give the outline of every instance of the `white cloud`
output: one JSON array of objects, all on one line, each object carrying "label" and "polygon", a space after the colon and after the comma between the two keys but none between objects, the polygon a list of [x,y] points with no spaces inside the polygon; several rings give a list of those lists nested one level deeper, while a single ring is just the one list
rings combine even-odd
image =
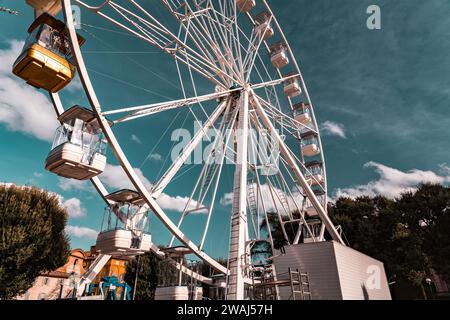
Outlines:
[{"label": "white cloud", "polygon": [[38,172],[35,172],[33,173],[34,177],[38,178],[42,178],[43,176],[43,174]]},{"label": "white cloud", "polygon": [[[189,197],[185,197],[177,196],[173,197],[168,195],[164,193],[163,193],[158,197],[157,202],[162,209],[180,212],[183,212],[189,200]],[[197,201],[191,201],[190,205],[188,209],[189,210],[193,209],[197,207]],[[207,213],[207,209],[203,209],[198,211],[192,212],[196,214]]]},{"label": "white cloud", "polygon": [[225,193],[220,200],[220,204],[223,206],[227,206],[232,205],[233,199],[233,193]]},{"label": "white cloud", "polygon": [[67,200],[62,200],[61,204],[67,211],[70,218],[75,218],[73,219],[80,218],[86,216],[86,210],[82,205],[81,200],[77,198],[71,198]]},{"label": "white cloud", "polygon": [[370,168],[374,168],[379,176],[379,178],[364,185],[359,185],[347,188],[340,188],[336,190],[334,198],[345,197],[354,198],[360,196],[372,196],[381,195],[390,198],[394,198],[399,196],[404,192],[415,190],[417,185],[421,183],[444,183],[450,181],[450,172],[446,172],[447,175],[439,175],[432,171],[423,171],[418,169],[414,169],[406,172],[396,169],[374,162],[367,162],[364,167]]},{"label": "white cloud", "polygon": [[12,65],[20,53],[23,45],[21,41],[12,40],[8,49],[4,50],[0,50],[0,122],[6,125],[9,130],[24,132],[44,141],[51,141],[58,123],[50,101],[45,93],[34,88],[28,85],[22,80],[12,74]]},{"label": "white cloud", "polygon": [[[120,165],[115,165],[107,164],[105,169],[103,173],[99,177],[101,181],[110,187],[118,190],[123,189],[127,189],[136,190],[132,184],[129,179]],[[138,167],[134,169],[140,179],[144,184],[144,185],[149,191],[152,187],[152,183],[145,177],[143,173]]]},{"label": "white cloud", "polygon": [[[134,186],[131,183],[123,170],[121,166],[117,166],[109,164],[107,164],[104,172],[100,176],[101,181],[105,184],[111,188],[118,190],[123,189],[128,189],[135,190]],[[189,198],[181,196],[172,196],[162,193],[156,200],[163,210],[168,210],[182,212],[187,204]],[[141,170],[137,168],[134,168],[135,172],[143,183],[147,190],[151,190],[153,186],[151,182],[146,178]],[[192,206],[190,206],[190,210],[198,205],[196,201],[191,201]],[[207,211],[203,210],[196,213],[204,213]]]},{"label": "white cloud", "polygon": [[324,121],[326,122],[322,123],[321,130],[323,134],[328,135],[337,136],[341,138],[346,139],[346,135],[344,126],[341,124],[330,121]]},{"label": "white cloud", "polygon": [[73,179],[67,179],[59,176],[58,181],[58,187],[65,191],[77,190],[86,191],[93,191],[93,189],[91,186],[89,181],[85,181]]},{"label": "white cloud", "polygon": [[97,237],[98,233],[97,231],[87,227],[83,227],[77,226],[67,225],[65,229],[66,232],[69,236],[78,238],[82,238],[91,240],[95,240]]},{"label": "white cloud", "polygon": [[162,161],[163,159],[163,158],[160,154],[156,153],[153,153],[149,155],[148,158],[149,159],[157,161]]},{"label": "white cloud", "polygon": [[138,144],[142,144],[142,142],[138,136],[134,134],[132,134],[130,139]]},{"label": "white cloud", "polygon": [[0,182],[0,185],[2,185],[6,187],[7,188],[12,187],[10,186],[25,187],[23,186],[17,186],[16,184],[7,182]]},{"label": "white cloud", "polygon": [[72,92],[72,93],[83,89],[83,86],[80,79],[79,74],[80,73],[76,73],[76,75],[69,85],[66,87],[68,91]]}]

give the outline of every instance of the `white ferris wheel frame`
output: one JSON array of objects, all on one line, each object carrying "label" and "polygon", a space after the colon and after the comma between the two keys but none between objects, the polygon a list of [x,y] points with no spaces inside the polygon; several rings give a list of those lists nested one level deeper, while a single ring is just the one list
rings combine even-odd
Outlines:
[{"label": "white ferris wheel frame", "polygon": [[[165,213],[155,200],[183,164],[190,152],[195,148],[196,144],[206,133],[206,129],[213,125],[222,111],[226,108],[226,99],[221,103],[205,124],[203,128],[183,151],[182,155],[176,160],[156,186],[151,192],[144,185],[128,160],[105,117],[106,115],[124,112],[129,112],[128,116],[121,118],[119,123],[158,112],[194,104],[213,99],[222,98],[230,95],[235,91],[242,90],[244,99],[241,110],[248,110],[250,102],[259,116],[267,130],[271,132],[278,141],[281,153],[307,197],[319,215],[323,225],[321,237],[325,227],[333,239],[343,244],[343,240],[328,216],[323,204],[317,198],[297,163],[295,156],[277,131],[268,114],[269,110],[265,109],[270,103],[259,97],[254,90],[280,84],[293,76],[283,77],[277,68],[279,79],[253,85],[243,84],[242,88],[232,89],[225,89],[218,93],[211,94],[162,103],[103,112],[87,71],[77,38],[71,7],[71,0],[62,0],[65,22],[69,32],[70,44],[81,82],[91,107],[95,114],[99,124],[114,154],[130,181],[146,202],[149,207],[171,233],[176,238],[202,260],[216,270],[228,276],[231,271],[203,251],[201,247],[192,242]],[[306,97],[311,109],[312,122],[316,132],[321,155],[325,180],[324,186],[326,198],[326,171],[322,145],[313,107],[303,78],[296,60],[285,36],[275,16],[266,1],[262,0],[284,42],[291,59],[297,71],[296,77],[300,79]],[[212,279],[197,273],[168,256],[153,244],[152,250],[160,256],[168,259],[175,267],[191,277],[201,282],[211,284]],[[114,1],[107,0],[98,7],[92,7],[79,0],[75,0],[76,3],[141,38],[139,34],[102,13],[101,9]],[[241,169],[240,192],[240,208],[245,214],[246,208],[245,196],[246,184],[244,177],[247,173],[246,164]],[[95,177],[90,180],[98,192],[107,204],[112,204],[106,197],[109,193],[99,178]],[[243,297],[243,289],[244,283],[251,284],[251,279],[238,272],[240,278],[235,285],[238,291],[232,298],[238,299]],[[58,93],[50,93],[51,100],[58,116],[63,113],[64,109]],[[205,70],[208,64],[199,60],[196,66],[189,66],[201,75],[211,78]],[[230,76],[216,67],[219,75],[225,78]],[[269,50],[268,45],[264,39],[258,45],[264,45]],[[242,242],[236,244],[241,247],[239,251],[245,250]],[[289,104],[292,110],[292,100],[288,98]],[[198,61],[196,57],[192,55],[192,61]],[[167,48],[158,47],[164,51],[168,52]],[[251,16],[247,14],[250,20],[254,23]],[[182,59],[175,56],[175,61]],[[129,1],[138,6],[133,0]],[[272,115],[277,111],[271,110]],[[242,156],[246,157],[246,150]],[[246,235],[242,234],[240,240]],[[239,262],[238,267],[242,266]]]}]

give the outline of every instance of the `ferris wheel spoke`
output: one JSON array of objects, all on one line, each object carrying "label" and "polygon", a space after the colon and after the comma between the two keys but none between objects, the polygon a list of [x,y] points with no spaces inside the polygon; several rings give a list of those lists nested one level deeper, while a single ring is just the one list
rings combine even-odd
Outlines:
[{"label": "ferris wheel spoke", "polygon": [[[202,55],[192,48],[185,42],[181,41],[178,37],[173,34],[166,28],[146,10],[141,6],[133,0],[128,0],[136,7],[149,18],[157,24],[172,40],[178,47],[178,45],[182,46],[184,50],[180,51],[185,53],[189,59],[194,60],[199,63],[202,64],[216,74],[222,77],[227,78],[230,80],[234,80],[230,75],[222,70],[216,66],[216,64],[209,60],[207,56]],[[133,15],[137,18],[139,16]]]},{"label": "ferris wheel spoke", "polygon": [[288,80],[297,78],[300,75],[296,73],[294,73],[294,74],[282,77],[282,78],[277,79],[259,83],[251,85],[251,88],[254,89],[259,89],[265,87],[273,86],[282,84],[283,83]]},{"label": "ferris wheel spoke", "polygon": [[[205,57],[208,57],[208,61],[212,64],[217,67],[217,61],[205,45],[202,37],[204,37],[198,30],[193,23],[194,19],[190,18],[178,21],[180,22],[179,34],[180,36],[183,29],[185,32],[185,37],[184,42],[186,43],[189,38],[201,52]],[[222,81],[226,81],[222,75],[221,77]],[[213,52],[216,52],[216,48],[212,48]],[[188,25],[185,25],[186,20]],[[221,69],[226,72],[223,68]]]},{"label": "ferris wheel spoke", "polygon": [[[190,11],[185,16],[181,16],[177,13],[172,11],[173,14],[179,19],[181,24],[186,20],[191,23],[193,34],[189,34],[190,38],[196,43],[197,47],[204,47],[204,42],[217,57],[211,63],[216,64],[218,63],[220,68],[225,72],[229,71],[234,77],[235,82],[242,78],[240,74],[240,69],[232,53],[227,50],[230,49],[230,43],[227,38],[225,30],[227,29],[219,20],[216,9],[214,7],[211,1],[207,1],[208,5],[207,8],[197,8],[199,13],[194,12],[186,2],[185,3],[186,11]],[[226,50],[223,53],[222,49],[224,45]]]},{"label": "ferris wheel spoke", "polygon": [[151,193],[154,198],[157,198],[163,191],[193,151],[207,133],[208,129],[212,127],[214,123],[219,117],[226,107],[229,102],[227,100],[222,102],[219,106],[207,121],[200,131],[198,131],[194,137],[183,150],[178,157],[158,182],[154,186]]},{"label": "ferris wheel spoke", "polygon": [[[222,169],[225,162],[226,150],[226,146],[227,146],[232,134],[232,130],[229,129],[233,127],[236,120],[237,110],[230,111],[231,104],[228,103],[221,122],[218,137],[214,142],[213,146],[205,162],[200,174],[197,179],[194,187],[177,226],[180,228],[184,220],[190,213],[201,210],[207,210],[208,214],[207,219],[201,240],[200,239],[199,250],[202,250],[209,228],[210,221],[213,213],[217,191],[219,185]],[[215,181],[213,188],[212,198],[210,204],[205,206],[205,198],[208,191],[212,186],[213,181]],[[175,238],[173,235],[169,243],[169,247],[173,245]],[[192,207],[191,203],[194,203],[195,199],[196,206]],[[217,155],[219,155],[220,159],[217,159]],[[225,141],[223,141],[223,137],[225,137]]]},{"label": "ferris wheel spoke", "polygon": [[188,98],[165,102],[151,104],[139,106],[122,108],[102,112],[102,116],[108,116],[123,113],[129,113],[114,122],[123,122],[134,119],[139,117],[151,115],[162,112],[189,106],[196,104],[213,100],[226,97],[230,94],[241,89],[236,87],[235,89],[227,90],[211,94],[195,97]]},{"label": "ferris wheel spoke", "polygon": [[[213,11],[213,6],[212,1],[207,1],[202,1],[208,3],[207,7],[203,9],[197,4],[199,14],[197,14],[190,9],[191,12],[187,18],[186,17],[183,19],[189,19],[189,21],[196,21],[199,26],[195,26],[197,38],[206,43],[211,49],[215,53],[217,61],[225,63],[229,63],[225,57],[223,51],[223,46],[227,44],[226,40],[224,36],[223,31],[220,27],[220,22],[214,19],[211,15],[211,11]],[[235,70],[229,69],[233,72]],[[229,64],[228,67],[232,67]]]},{"label": "ferris wheel spoke", "polygon": [[[230,71],[233,76],[233,80],[236,81],[239,76],[236,72],[235,68],[230,64],[228,60],[224,55],[222,51],[219,46],[219,42],[211,36],[211,33],[204,24],[199,22],[199,26],[199,27],[192,23],[191,28],[192,32],[188,32],[190,30],[186,30],[191,38],[196,43],[198,47],[202,47],[207,52],[210,57],[210,62],[215,65],[219,68],[226,73]],[[210,50],[216,57],[212,57],[209,53]],[[202,17],[198,17],[194,20],[198,21]],[[189,19],[189,23],[193,21],[192,19]],[[204,43],[209,47],[207,49]]]},{"label": "ferris wheel spoke", "polygon": [[[212,17],[210,12],[208,12],[208,23],[211,29],[214,40],[225,52],[222,53],[223,62],[230,71],[235,75],[236,79],[239,79],[239,70],[235,60],[232,55],[228,50],[229,46],[227,37],[223,32],[223,27],[218,19],[217,15],[216,15],[214,10],[212,10],[215,15]],[[223,45],[221,47],[219,43]],[[217,33],[217,38],[216,36]]]},{"label": "ferris wheel spoke", "polygon": [[[239,38],[239,31],[241,31],[238,26],[236,18],[237,16],[234,1],[224,1],[224,5],[222,7],[222,2],[219,2],[220,12],[213,6],[211,7],[215,17],[215,20],[222,28],[225,32],[228,53],[232,60],[232,64],[234,64],[239,73],[239,79],[243,80],[243,72],[242,64],[243,60],[242,57],[241,48],[245,49]],[[220,22],[220,18],[222,18],[222,22]]]},{"label": "ferris wheel spoke", "polygon": [[[213,189],[211,203],[209,207],[208,215],[206,223],[202,237],[199,246],[200,250],[203,248],[208,232],[211,219],[213,212],[217,194],[218,189],[221,177],[223,166],[224,165],[227,151],[226,148],[228,145],[232,135],[232,130],[228,129],[233,127],[236,121],[237,115],[237,108],[233,112],[230,119],[223,119],[227,133],[225,139],[223,147],[220,149],[221,153],[221,158],[220,156],[217,172],[217,177]],[[227,127],[226,122],[229,122],[229,125]]]},{"label": "ferris wheel spoke", "polygon": [[264,125],[274,136],[279,141],[280,151],[285,158],[295,175],[298,182],[302,187],[306,194],[309,200],[319,215],[333,239],[343,244],[343,241],[338,231],[337,231],[322,205],[317,198],[298,166],[293,155],[291,150],[289,149],[276,131],[276,130],[263,108],[257,96],[252,95],[252,102]]},{"label": "ferris wheel spoke", "polygon": [[[254,29],[255,41],[250,43],[249,46],[248,50],[250,53],[247,57],[247,59],[244,64],[244,72],[246,76],[246,82],[248,82],[250,78],[261,46],[264,42],[264,35],[273,17],[269,17],[268,24],[265,29],[257,31],[258,30]],[[254,44],[257,43],[256,45]]]},{"label": "ferris wheel spoke", "polygon": [[94,12],[103,18],[141,39],[155,46],[164,52],[172,56],[179,61],[185,64],[190,63],[194,70],[204,77],[218,84],[222,83],[216,78],[217,76],[232,79],[229,75],[218,68],[209,62],[208,58],[204,56],[192,48],[182,41],[138,4],[132,0],[127,0],[136,6],[140,11],[146,15],[148,20],[112,1],[108,1],[108,6],[131,26],[128,26],[109,15],[101,11],[106,5],[99,10],[95,10],[78,0],[77,3]]}]

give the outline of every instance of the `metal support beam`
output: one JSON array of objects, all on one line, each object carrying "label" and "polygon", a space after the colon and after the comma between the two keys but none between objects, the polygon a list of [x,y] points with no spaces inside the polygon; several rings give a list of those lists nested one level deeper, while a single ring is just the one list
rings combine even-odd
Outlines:
[{"label": "metal support beam", "polygon": [[244,300],[244,280],[246,276],[246,262],[247,258],[246,251],[246,235],[248,234],[247,225],[246,199],[247,175],[247,153],[249,126],[248,103],[249,95],[248,91],[244,90],[241,95],[239,103],[240,104],[238,128],[236,133],[237,137],[237,160],[234,179],[234,197],[232,207],[232,217],[230,241],[229,264],[230,273],[228,279],[228,283],[227,300]]}]

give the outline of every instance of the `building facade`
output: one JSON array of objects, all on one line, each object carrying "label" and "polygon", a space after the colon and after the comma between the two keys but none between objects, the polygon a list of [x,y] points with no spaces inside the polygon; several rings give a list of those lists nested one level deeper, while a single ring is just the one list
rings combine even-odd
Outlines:
[{"label": "building facade", "polygon": [[85,252],[81,249],[73,249],[70,254],[66,264],[54,271],[43,273],[38,277],[36,279],[32,287],[23,295],[17,297],[17,300],[52,300],[64,298],[70,298],[73,293],[73,289],[75,284],[85,272],[84,264],[86,256]]}]

